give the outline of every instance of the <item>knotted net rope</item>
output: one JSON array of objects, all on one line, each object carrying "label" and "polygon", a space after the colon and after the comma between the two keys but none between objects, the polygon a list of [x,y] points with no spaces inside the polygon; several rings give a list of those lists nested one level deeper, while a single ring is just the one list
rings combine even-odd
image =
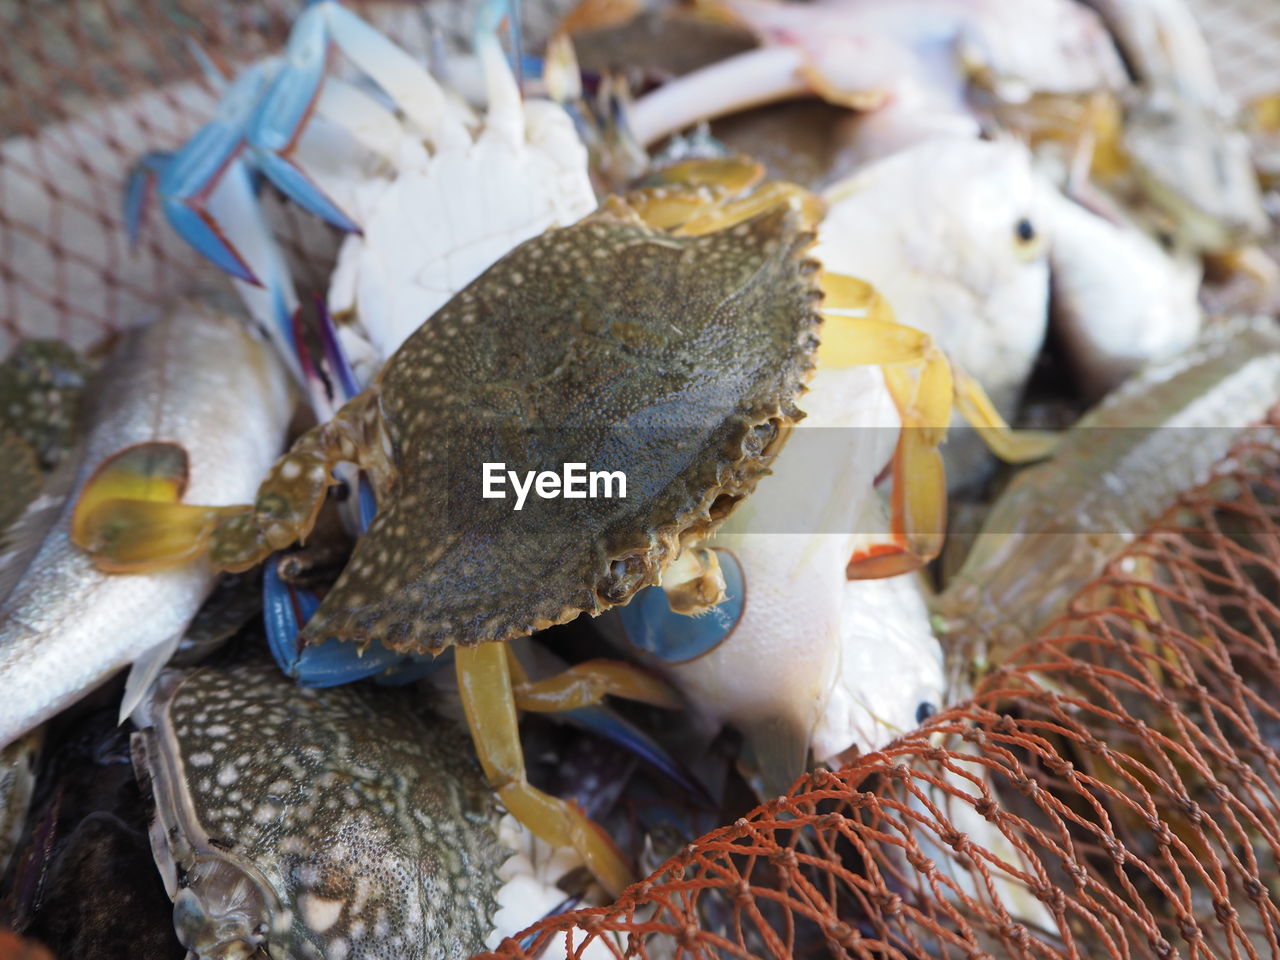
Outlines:
[{"label": "knotted net rope", "polygon": [[787,795],[699,839],[612,905],[551,918],[503,944],[492,957],[536,957],[551,946],[571,957],[964,958],[1252,958],[1280,956],[1280,449],[1280,420],[1237,446],[1204,487],[1191,491],[1076,596],[1067,612],[980,681],[974,696],[936,715],[918,732],[839,771],[817,771],[799,780]]}]

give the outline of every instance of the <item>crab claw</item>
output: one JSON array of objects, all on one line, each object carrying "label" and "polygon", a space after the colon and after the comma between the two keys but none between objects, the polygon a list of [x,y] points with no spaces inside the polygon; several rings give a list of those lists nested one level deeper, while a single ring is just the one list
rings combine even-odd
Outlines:
[{"label": "crab claw", "polygon": [[617,611],[627,639],[632,646],[669,664],[684,662],[702,656],[721,644],[733,633],[743,613],[745,596],[743,572],[738,559],[728,550],[713,550],[719,561],[719,573],[723,578],[724,600],[695,617],[675,610],[662,586],[645,588],[627,605]]},{"label": "crab claw", "polygon": [[209,211],[207,204],[212,190],[240,149],[239,140],[228,140],[206,126],[176,154],[149,153],[130,171],[125,200],[125,219],[130,243],[136,245],[140,231],[140,225],[153,192],[159,195],[161,207],[167,220],[178,235],[200,254],[221,270],[243,282],[261,287],[261,282]]},{"label": "crab claw", "polygon": [[236,282],[236,289],[250,314],[269,337],[284,361],[295,376],[300,376],[300,366],[292,319],[298,303],[291,275],[258,203],[249,169],[244,160],[238,157],[232,159],[221,176],[217,188],[209,197],[208,212],[211,222],[221,225],[221,234],[238,257],[242,255],[246,264],[252,264],[252,282]]},{"label": "crab claw", "polygon": [[673,757],[666,749],[643,730],[611,709],[599,705],[569,711],[563,715],[570,722],[623,748],[661,773],[682,789],[699,800],[709,804],[714,803],[707,789],[689,769]]},{"label": "crab claw", "polygon": [[167,169],[172,160],[172,154],[168,152],[157,151],[148,153],[130,169],[127,181],[124,208],[126,231],[131,248],[136,249],[140,238],[141,222],[145,217],[156,188],[156,182]]},{"label": "crab claw", "polygon": [[[319,644],[303,646],[297,642],[300,629],[314,613],[321,601],[315,594],[285,582],[280,576],[275,561],[265,564],[263,589],[264,619],[269,649],[283,672],[303,686],[322,688],[335,686],[370,678],[399,682],[415,679],[421,674],[422,659],[395,652],[376,642],[362,651],[357,645],[330,638]],[[433,666],[433,658],[426,657],[426,666]],[[408,671],[410,676],[400,677],[401,671]]]},{"label": "crab claw", "polygon": [[298,19],[290,32],[283,63],[245,124],[245,137],[255,165],[278,189],[300,206],[343,231],[360,233],[359,225],[337,206],[294,160],[293,154],[302,132],[314,110],[323,80],[330,46],[328,2],[311,5]]}]

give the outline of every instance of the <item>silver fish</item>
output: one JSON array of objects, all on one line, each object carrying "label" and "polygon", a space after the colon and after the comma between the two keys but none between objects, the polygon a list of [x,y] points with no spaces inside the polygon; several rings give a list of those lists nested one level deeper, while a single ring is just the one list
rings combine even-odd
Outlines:
[{"label": "silver fish", "polygon": [[[103,460],[139,443],[170,442],[183,446],[189,458],[188,499],[199,503],[230,504],[250,499],[261,477],[282,447],[291,407],[287,376],[267,346],[252,337],[238,318],[201,302],[187,299],[156,323],[129,333],[103,371],[71,492],[28,566],[15,559],[21,577],[9,592],[0,586],[0,684],[7,693],[0,703],[0,745],[6,744],[75,701],[123,667],[181,635],[214,583],[214,574],[203,561],[151,573],[128,575],[102,573],[70,540],[69,528],[76,495]],[[33,502],[29,511],[51,511],[49,492]]]},{"label": "silver fish", "polygon": [[937,601],[935,609],[945,622],[952,650],[973,650],[973,658],[956,656],[960,668],[981,670],[1033,636],[1064,608],[1072,596],[1187,491],[1210,479],[1211,470],[1280,400],[1280,336],[1271,318],[1227,321],[1209,329],[1190,350],[1174,358],[1149,365],[1108,396],[1068,432],[1054,458],[1020,473],[995,503],[961,571]]},{"label": "silver fish", "polygon": [[494,927],[500,888],[499,872],[512,853],[502,844],[499,810],[464,735],[444,722],[431,725],[411,709],[411,694],[359,684],[321,690],[299,687],[264,660],[250,659],[227,666],[165,672],[137,717],[142,731],[134,735],[134,768],[155,797],[152,848],[174,905],[174,923],[179,939],[203,960],[241,960],[262,951],[277,960],[324,958],[463,958],[481,950]]}]

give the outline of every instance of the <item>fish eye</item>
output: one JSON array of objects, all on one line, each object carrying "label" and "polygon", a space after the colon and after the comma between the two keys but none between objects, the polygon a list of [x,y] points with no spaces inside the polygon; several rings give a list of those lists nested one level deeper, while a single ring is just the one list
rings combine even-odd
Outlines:
[{"label": "fish eye", "polygon": [[937,713],[937,708],[932,702],[924,701],[917,706],[916,713],[916,720],[917,724],[922,724]]},{"label": "fish eye", "polygon": [[1016,222],[1015,229],[1015,233],[1020,243],[1027,244],[1033,242],[1037,237],[1037,231],[1030,219],[1023,217]]}]

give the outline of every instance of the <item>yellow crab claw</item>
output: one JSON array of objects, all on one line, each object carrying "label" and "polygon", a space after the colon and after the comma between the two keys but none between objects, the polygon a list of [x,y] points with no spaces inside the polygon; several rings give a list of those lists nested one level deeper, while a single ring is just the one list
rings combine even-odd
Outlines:
[{"label": "yellow crab claw", "polygon": [[206,551],[209,538],[223,509],[178,503],[160,503],[153,500],[131,499],[100,500],[90,512],[77,509],[77,514],[85,513],[72,535],[73,542],[90,553],[97,568],[109,572],[138,572],[165,567],[193,559]]},{"label": "yellow crab claw", "polygon": [[613,897],[635,879],[631,865],[610,837],[573,804],[540,791],[528,783],[516,716],[516,699],[512,684],[509,650],[504,643],[484,642],[474,646],[459,645],[454,648],[459,692],[477,753],[485,774],[512,815],[543,840],[557,846],[572,846]]},{"label": "yellow crab claw", "polygon": [[181,503],[189,478],[189,458],[183,446],[167,442],[151,442],[132,446],[104,460],[83,487],[72,514],[70,534],[73,543],[90,553],[97,567],[108,572],[140,572],[188,561],[205,552],[211,533],[220,518],[249,508],[207,507]]},{"label": "yellow crab claw", "polygon": [[89,518],[107,501],[136,500],[157,503],[177,503],[185,492],[189,477],[189,459],[186,451],[181,445],[165,442],[142,443],[125,449],[104,460],[85,484],[73,512],[71,530],[72,540],[81,546],[88,537],[86,529]]}]

